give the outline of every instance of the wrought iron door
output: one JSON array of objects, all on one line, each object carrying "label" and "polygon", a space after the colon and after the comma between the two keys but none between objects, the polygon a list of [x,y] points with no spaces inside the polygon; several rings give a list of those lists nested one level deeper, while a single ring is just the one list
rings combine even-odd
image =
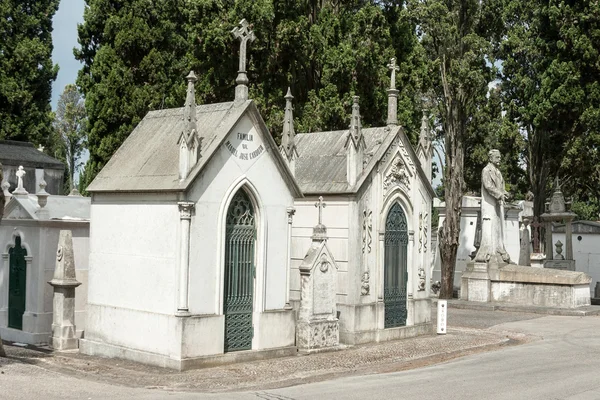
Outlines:
[{"label": "wrought iron door", "polygon": [[401,326],[405,326],[407,317],[407,307],[406,303],[407,295],[407,255],[408,233],[406,217],[400,205],[396,202],[391,208],[387,217],[385,233],[384,270],[384,284],[385,328],[389,328]]},{"label": "wrought iron door", "polygon": [[253,333],[252,315],[253,309],[253,294],[255,271],[255,243],[256,239],[255,216],[251,201],[244,191],[240,189],[233,198],[227,214],[226,225],[225,274],[224,300],[225,330],[224,351],[231,351],[251,349]]},{"label": "wrought iron door", "polygon": [[26,248],[21,247],[21,238],[16,235],[15,242],[15,246],[9,250],[9,293],[8,316],[8,327],[22,330],[22,318],[25,311],[26,301],[26,262],[25,257],[27,254]]}]

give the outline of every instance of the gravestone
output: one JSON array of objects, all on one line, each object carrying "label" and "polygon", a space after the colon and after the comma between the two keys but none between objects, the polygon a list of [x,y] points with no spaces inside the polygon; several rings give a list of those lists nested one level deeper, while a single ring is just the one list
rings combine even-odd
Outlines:
[{"label": "gravestone", "polygon": [[312,244],[299,268],[301,279],[301,297],[297,328],[297,345],[300,352],[312,352],[335,348],[339,345],[339,325],[336,306],[336,297],[337,265],[327,245],[327,229],[322,223],[322,210],[326,206],[321,196],[315,206],[319,208],[319,223],[313,228]]},{"label": "gravestone", "polygon": [[52,339],[52,346],[57,350],[69,350],[78,348],[78,339],[76,338],[75,319],[75,288],[82,284],[76,280],[72,235],[71,230],[60,230],[59,241],[56,256],[56,266],[53,279],[47,283],[54,287],[53,308]]}]

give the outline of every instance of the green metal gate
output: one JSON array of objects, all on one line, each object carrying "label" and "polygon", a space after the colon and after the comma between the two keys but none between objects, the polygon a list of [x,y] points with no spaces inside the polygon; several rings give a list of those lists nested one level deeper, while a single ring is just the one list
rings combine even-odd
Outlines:
[{"label": "green metal gate", "polygon": [[21,238],[16,235],[15,242],[15,246],[9,249],[9,292],[8,315],[8,327],[22,330],[22,320],[26,304],[26,262],[25,257],[27,254],[26,248],[21,247]]},{"label": "green metal gate", "polygon": [[407,254],[408,234],[406,217],[400,205],[396,202],[391,208],[387,216],[385,234],[384,271],[384,292],[385,320],[384,327],[389,328],[401,326],[405,326],[407,317],[407,307],[406,303],[407,295]]},{"label": "green metal gate", "polygon": [[224,298],[225,330],[224,352],[251,349],[253,333],[252,317],[253,307],[253,293],[255,273],[255,243],[256,239],[255,216],[252,204],[246,193],[241,188],[235,195],[228,210],[226,222],[225,277]]}]

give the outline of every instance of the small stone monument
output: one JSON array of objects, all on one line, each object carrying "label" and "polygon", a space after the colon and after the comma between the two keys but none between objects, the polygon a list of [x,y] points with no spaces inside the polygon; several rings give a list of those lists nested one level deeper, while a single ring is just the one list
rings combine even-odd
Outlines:
[{"label": "small stone monument", "polygon": [[[554,191],[550,200],[545,204],[546,208],[546,212],[540,216],[545,223],[546,237],[546,258],[544,262],[544,268],[548,268],[575,271],[575,261],[573,257],[572,234],[572,222],[576,215],[568,209],[569,202],[566,202],[560,186],[560,181],[556,176]],[[552,239],[552,222],[560,222],[565,224],[565,234],[566,244],[565,248],[566,254],[563,255],[563,243],[559,242],[556,245],[556,256],[554,255]]]},{"label": "small stone monument", "polygon": [[530,221],[528,218],[524,218],[520,227],[520,240],[519,265],[527,266],[531,266],[531,237],[529,229],[529,225]]},{"label": "small stone monument", "polygon": [[301,296],[296,335],[296,340],[299,351],[309,353],[336,348],[339,344],[339,322],[337,317],[336,298],[337,265],[327,245],[327,229],[322,223],[322,211],[326,204],[323,202],[323,198],[319,196],[319,200],[315,205],[319,210],[319,220],[313,231],[312,244],[299,268],[301,277]]},{"label": "small stone monument", "polygon": [[74,323],[75,319],[75,288],[81,284],[76,280],[72,236],[71,230],[60,230],[59,240],[56,257],[56,265],[53,279],[47,283],[54,287],[53,308],[52,339],[52,346],[58,351],[78,349],[78,340],[75,335],[76,331]]}]

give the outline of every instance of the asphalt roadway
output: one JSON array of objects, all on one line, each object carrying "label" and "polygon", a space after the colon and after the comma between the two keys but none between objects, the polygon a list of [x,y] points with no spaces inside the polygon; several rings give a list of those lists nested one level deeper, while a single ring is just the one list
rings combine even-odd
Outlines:
[{"label": "asphalt roadway", "polygon": [[25,399],[266,399],[293,400],[310,399],[393,399],[408,398],[412,400],[439,399],[600,399],[600,316],[546,316],[498,311],[450,310],[448,319],[449,325],[509,337],[514,335],[528,338],[524,344],[504,346],[481,352],[470,352],[433,365],[389,373],[370,373],[326,380],[276,389],[235,392],[199,393],[117,384],[96,379],[87,379],[12,358],[0,362],[0,400]]}]

